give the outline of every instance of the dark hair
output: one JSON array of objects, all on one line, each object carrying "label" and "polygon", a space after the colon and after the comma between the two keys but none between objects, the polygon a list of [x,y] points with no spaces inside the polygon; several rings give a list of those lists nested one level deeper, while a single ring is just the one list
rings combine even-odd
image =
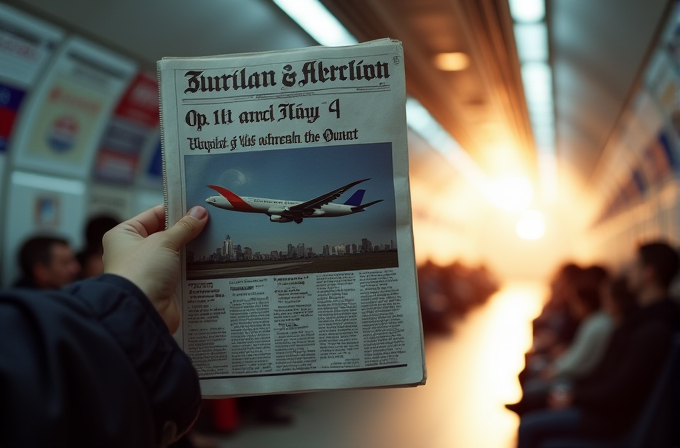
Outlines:
[{"label": "dark hair", "polygon": [[117,219],[108,215],[100,215],[90,218],[85,229],[85,247],[100,251],[101,251],[103,235],[121,222]]},{"label": "dark hair", "polygon": [[609,288],[610,295],[616,307],[625,319],[639,308],[634,296],[629,289],[627,280],[625,276],[618,276],[611,281]]},{"label": "dark hair", "polygon": [[655,242],[641,245],[638,249],[638,256],[644,266],[653,268],[657,281],[665,288],[669,286],[676,275],[680,266],[680,258],[677,252],[671,246],[664,242]]},{"label": "dark hair", "polygon": [[601,305],[599,290],[593,285],[589,285],[587,286],[583,286],[577,287],[576,292],[576,300],[577,300],[584,305],[589,309],[594,311],[599,309]]},{"label": "dark hair", "polygon": [[588,286],[597,287],[605,280],[610,276],[607,269],[602,266],[597,265],[593,265],[584,269],[582,273],[582,281]]},{"label": "dark hair", "polygon": [[46,265],[50,263],[52,256],[52,248],[55,244],[59,244],[68,246],[68,240],[54,236],[37,236],[27,239],[22,245],[18,253],[18,260],[21,271],[24,278],[29,279],[33,279],[33,267],[37,264],[42,264]]},{"label": "dark hair", "polygon": [[575,263],[567,263],[560,268],[557,273],[555,277],[558,278],[563,279],[567,281],[573,281],[579,274],[583,269]]}]

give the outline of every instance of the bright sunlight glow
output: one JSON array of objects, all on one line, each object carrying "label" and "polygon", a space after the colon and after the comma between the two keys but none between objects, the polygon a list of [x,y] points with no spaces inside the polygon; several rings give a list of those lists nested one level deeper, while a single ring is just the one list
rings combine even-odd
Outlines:
[{"label": "bright sunlight glow", "polygon": [[518,211],[524,209],[529,206],[533,198],[533,189],[529,180],[520,176],[514,176],[510,177],[506,177],[496,180],[492,185],[489,192],[489,198],[494,205],[504,210],[513,211]]},{"label": "bright sunlight glow", "polygon": [[534,210],[526,210],[517,222],[516,227],[517,235],[521,238],[527,240],[536,240],[541,238],[545,233],[545,223],[543,215],[541,212]]}]

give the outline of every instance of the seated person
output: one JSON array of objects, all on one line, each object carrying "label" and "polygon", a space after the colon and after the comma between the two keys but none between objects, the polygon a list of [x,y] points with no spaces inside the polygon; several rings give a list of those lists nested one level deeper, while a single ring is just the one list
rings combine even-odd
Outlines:
[{"label": "seated person", "polygon": [[584,316],[573,312],[573,301],[578,300],[577,291],[591,291],[586,294],[597,296],[600,288],[608,276],[606,269],[596,265],[583,268],[568,263],[562,270],[552,285],[552,297],[539,318],[534,321],[534,338],[532,350],[526,355],[526,368],[520,375],[520,381],[523,386],[526,382],[538,377],[554,360],[562,355],[572,344]]},{"label": "seated person", "polygon": [[619,316],[618,305],[614,300],[609,298],[611,294],[603,288],[608,304],[606,308],[600,306],[601,301],[599,291],[592,287],[581,287],[576,290],[574,298],[569,301],[571,312],[575,319],[581,322],[572,345],[544,369],[540,373],[540,377],[530,379],[524,384],[522,401],[505,406],[520,415],[531,410],[545,408],[547,394],[554,385],[559,384],[570,383],[575,379],[587,375],[598,363],[607,348],[610,337],[615,327],[615,316]]},{"label": "seated person", "polygon": [[110,216],[104,215],[100,215],[90,218],[85,229],[85,243],[84,247],[76,256],[81,266],[80,279],[83,279],[100,275],[104,272],[102,257],[103,255],[103,247],[102,243],[104,235],[110,230],[120,223],[118,220]]},{"label": "seated person", "polygon": [[605,311],[601,309],[599,291],[592,287],[579,287],[569,305],[571,314],[580,323],[573,342],[568,349],[555,359],[541,374],[542,380],[549,380],[562,377],[572,378],[582,376],[592,370],[598,362],[605,350],[614,327],[613,318]]},{"label": "seated person", "polygon": [[637,418],[666,360],[680,317],[678,306],[668,298],[668,287],[676,274],[680,263],[677,252],[665,243],[658,242],[640,246],[627,280],[640,309],[613,332],[609,346],[604,355],[593,371],[581,378],[576,379],[570,388],[558,387],[548,395],[546,402],[549,409],[530,412],[522,416],[518,436],[518,448],[538,447],[545,441],[554,437],[615,437],[623,435],[626,430]]},{"label": "seated person", "polygon": [[164,231],[165,217],[163,206],[157,206],[121,224],[105,235],[104,275],[69,285],[57,291],[36,291],[23,288],[14,288],[0,293],[0,387],[3,396],[0,402],[0,446],[52,447],[61,446],[94,447],[164,447],[188,431],[196,418],[201,400],[198,376],[187,355],[183,353],[171,335],[179,326],[179,307],[174,295],[179,269],[179,248],[199,234],[208,220],[207,211],[201,207],[195,207],[175,225]]},{"label": "seated person", "polygon": [[18,253],[18,261],[21,272],[21,277],[13,286],[18,287],[36,289],[57,289],[74,281],[80,271],[80,267],[71,248],[65,239],[54,236],[37,236],[24,241]]}]

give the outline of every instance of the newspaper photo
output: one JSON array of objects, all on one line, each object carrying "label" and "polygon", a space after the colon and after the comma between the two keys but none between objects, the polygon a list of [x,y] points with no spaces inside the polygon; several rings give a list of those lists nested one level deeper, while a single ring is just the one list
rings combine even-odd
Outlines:
[{"label": "newspaper photo", "polygon": [[403,53],[401,42],[385,39],[347,47],[314,47],[293,50],[193,58],[165,58],[158,62],[166,213],[167,225],[178,221],[192,206],[203,205],[211,215],[205,230],[183,250],[178,295],[183,318],[176,338],[198,371],[204,397],[222,397],[353,388],[412,386],[424,384],[426,376],[413,244],[408,170]]}]

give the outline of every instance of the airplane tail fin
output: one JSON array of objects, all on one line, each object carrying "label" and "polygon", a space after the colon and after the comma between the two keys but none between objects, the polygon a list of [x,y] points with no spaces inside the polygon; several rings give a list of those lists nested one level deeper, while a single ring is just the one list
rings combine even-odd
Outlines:
[{"label": "airplane tail fin", "polygon": [[343,204],[348,205],[353,207],[360,206],[361,202],[366,191],[367,190],[359,189]]},{"label": "airplane tail fin", "polygon": [[364,209],[368,207],[376,204],[383,201],[382,199],[374,201],[365,204],[356,206],[352,208],[352,212],[355,212],[364,211]]}]

